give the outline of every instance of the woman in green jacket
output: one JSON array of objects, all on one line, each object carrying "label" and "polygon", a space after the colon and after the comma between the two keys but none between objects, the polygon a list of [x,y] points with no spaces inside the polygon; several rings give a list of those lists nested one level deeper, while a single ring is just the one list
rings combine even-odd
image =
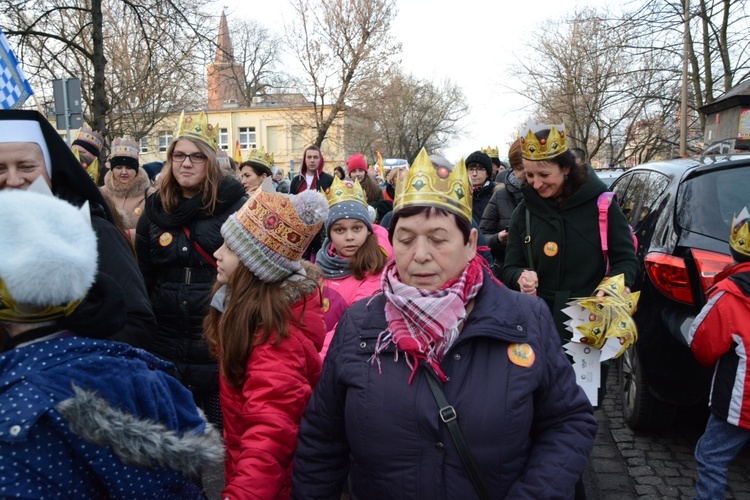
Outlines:
[{"label": "woman in green jacket", "polygon": [[528,129],[522,140],[522,154],[527,183],[522,190],[524,199],[513,212],[510,225],[505,264],[502,275],[503,282],[510,287],[525,293],[538,294],[550,307],[562,340],[568,340],[572,335],[563,324],[567,319],[562,310],[571,298],[591,296],[603,277],[624,274],[626,286],[631,286],[636,276],[638,265],[628,221],[615,202],[609,207],[607,230],[609,271],[603,257],[597,200],[607,189],[590,167],[577,164],[568,147],[563,125],[540,125]]}]

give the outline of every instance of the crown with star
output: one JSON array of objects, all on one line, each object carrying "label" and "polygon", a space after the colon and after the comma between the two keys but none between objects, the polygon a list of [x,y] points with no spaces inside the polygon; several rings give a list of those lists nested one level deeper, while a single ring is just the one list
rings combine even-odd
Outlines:
[{"label": "crown with star", "polygon": [[185,115],[184,109],[180,116],[179,125],[175,132],[174,139],[185,138],[185,137],[199,140],[210,146],[215,152],[218,147],[218,142],[219,130],[218,125],[213,125],[208,123],[208,118],[205,112],[201,111],[197,116]]},{"label": "crown with star", "polygon": [[[558,156],[568,150],[567,138],[565,132],[565,128],[563,124],[536,124],[529,121],[524,129],[525,135],[520,135],[521,143],[522,155],[524,159],[536,161],[542,161],[551,159]],[[538,139],[535,134],[543,130],[549,130],[549,134],[546,138]]]},{"label": "crown with star", "polygon": [[393,213],[397,213],[400,209],[410,206],[431,206],[444,209],[456,214],[468,221],[472,221],[472,202],[471,189],[465,164],[462,157],[452,170],[445,166],[434,167],[426,150],[422,148],[406,174],[405,180],[397,182]]}]

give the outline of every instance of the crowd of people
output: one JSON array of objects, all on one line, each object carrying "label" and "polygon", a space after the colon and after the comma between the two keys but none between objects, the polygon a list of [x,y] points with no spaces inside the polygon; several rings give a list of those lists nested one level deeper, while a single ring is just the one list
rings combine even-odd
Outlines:
[{"label": "crowd of people", "polygon": [[[123,137],[111,139],[105,163],[95,171],[105,138],[86,127],[70,149],[47,120],[36,111],[0,111],[0,354],[0,495],[42,498],[203,497],[202,472],[223,462],[225,483],[221,498],[457,498],[586,498],[581,481],[597,429],[596,418],[561,344],[571,337],[562,311],[573,297],[590,297],[604,277],[622,275],[631,287],[638,268],[627,219],[615,203],[609,210],[607,235],[600,234],[597,200],[607,189],[585,162],[576,160],[561,125],[529,125],[510,146],[506,165],[495,148],[477,150],[455,164],[422,150],[410,165],[377,175],[363,154],[354,154],[328,174],[322,150],[313,144],[302,151],[301,171],[290,180],[265,149],[254,150],[237,166],[218,147],[218,129],[202,114],[181,117],[163,163],[141,165],[136,141]],[[702,439],[704,469],[711,471],[711,439]],[[695,346],[712,346],[702,326],[695,331]],[[734,273],[736,286],[747,287],[745,263]],[[727,435],[726,423],[715,419],[710,428]],[[718,316],[707,313],[704,325],[719,323]],[[714,363],[720,352],[702,358]],[[750,254],[743,246],[738,261]]]}]

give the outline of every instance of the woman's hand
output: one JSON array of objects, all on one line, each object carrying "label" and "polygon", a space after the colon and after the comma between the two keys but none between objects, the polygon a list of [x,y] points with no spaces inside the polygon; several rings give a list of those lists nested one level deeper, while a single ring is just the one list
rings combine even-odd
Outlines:
[{"label": "woman's hand", "polygon": [[524,270],[518,280],[519,289],[523,293],[535,295],[538,287],[538,281],[537,272],[530,270]]}]

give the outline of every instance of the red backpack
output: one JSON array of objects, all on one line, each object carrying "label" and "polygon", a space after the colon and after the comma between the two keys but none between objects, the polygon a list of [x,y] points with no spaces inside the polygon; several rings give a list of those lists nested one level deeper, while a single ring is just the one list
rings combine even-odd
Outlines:
[{"label": "red backpack", "polygon": [[[608,259],[608,211],[613,199],[616,203],[617,199],[615,192],[604,192],[597,198],[597,204],[599,215],[599,221],[600,237],[602,248],[603,257],[607,267],[607,272],[609,272],[610,267]],[[638,241],[633,229],[629,224],[630,231],[633,241],[634,247],[637,253],[638,247]]]}]

